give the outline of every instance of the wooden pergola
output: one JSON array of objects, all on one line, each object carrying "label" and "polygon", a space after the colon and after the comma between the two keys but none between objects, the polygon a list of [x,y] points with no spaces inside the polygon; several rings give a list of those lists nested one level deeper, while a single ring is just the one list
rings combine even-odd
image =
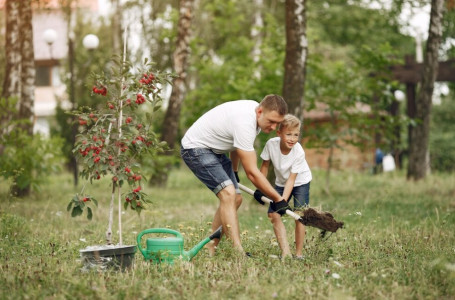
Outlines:
[{"label": "wooden pergola", "polygon": [[[423,63],[416,62],[413,56],[407,55],[405,58],[405,65],[399,65],[391,66],[392,78],[406,85],[406,94],[407,116],[413,120],[416,116],[416,88],[418,83],[420,83],[423,77],[424,67]],[[439,62],[439,67],[436,81],[443,82],[455,82],[455,59],[451,59],[449,60]],[[398,113],[398,101],[392,105],[391,112],[394,115]],[[412,126],[408,126],[408,144],[412,143]]]}]

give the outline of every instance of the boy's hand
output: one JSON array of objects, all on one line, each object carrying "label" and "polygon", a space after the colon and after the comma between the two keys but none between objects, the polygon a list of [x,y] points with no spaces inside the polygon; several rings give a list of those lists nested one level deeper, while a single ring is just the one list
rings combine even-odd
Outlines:
[{"label": "boy's hand", "polygon": [[281,215],[281,216],[285,214],[286,210],[289,209],[289,206],[287,201],[283,199],[284,200],[282,200],[278,202],[272,202],[271,204],[271,208],[277,213]]},{"label": "boy's hand", "polygon": [[234,171],[235,177],[238,183],[240,183],[240,178],[239,180],[238,172],[236,171]]},{"label": "boy's hand", "polygon": [[261,204],[261,205],[265,205],[265,202],[261,199],[264,195],[260,190],[256,189],[255,193],[254,191],[254,196],[255,200]]}]

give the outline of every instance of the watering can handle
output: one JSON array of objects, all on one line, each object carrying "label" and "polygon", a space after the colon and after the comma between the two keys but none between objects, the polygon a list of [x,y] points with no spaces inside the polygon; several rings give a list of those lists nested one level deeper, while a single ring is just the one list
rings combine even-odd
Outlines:
[{"label": "watering can handle", "polygon": [[147,229],[141,232],[137,237],[137,244],[139,249],[145,257],[146,255],[142,247],[141,246],[141,240],[143,235],[153,233],[162,233],[175,235],[175,236],[183,239],[183,237],[179,231],[178,233],[178,231],[166,228],[150,228],[152,229]]}]

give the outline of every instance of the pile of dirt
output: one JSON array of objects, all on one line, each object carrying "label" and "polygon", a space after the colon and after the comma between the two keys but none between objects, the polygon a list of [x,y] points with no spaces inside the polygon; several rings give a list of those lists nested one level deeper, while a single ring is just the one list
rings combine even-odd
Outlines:
[{"label": "pile of dirt", "polygon": [[298,212],[301,217],[300,222],[306,226],[310,226],[321,229],[325,231],[336,232],[338,229],[343,227],[344,223],[339,221],[336,221],[332,214],[328,212],[319,212],[312,208],[307,208],[302,211]]}]

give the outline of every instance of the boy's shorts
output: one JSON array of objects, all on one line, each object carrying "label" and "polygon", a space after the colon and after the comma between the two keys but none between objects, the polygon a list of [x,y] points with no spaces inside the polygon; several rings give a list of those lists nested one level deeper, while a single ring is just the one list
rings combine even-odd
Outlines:
[{"label": "boy's shorts", "polygon": [[[289,198],[288,203],[291,204],[291,199],[295,200],[294,201],[294,209],[300,209],[305,207],[309,205],[309,201],[310,181],[309,183],[294,187]],[[281,195],[283,194],[284,188],[285,187],[275,186],[275,190]],[[271,208],[270,204],[269,206],[268,213],[271,213],[276,212]]]},{"label": "boy's shorts", "polygon": [[232,166],[231,160],[224,154],[215,154],[212,150],[205,148],[199,148],[187,149],[181,148],[181,156],[187,165],[201,182],[203,182],[214,194],[218,194],[222,189],[229,185],[234,185],[237,194],[240,194],[240,190],[238,186]]}]

